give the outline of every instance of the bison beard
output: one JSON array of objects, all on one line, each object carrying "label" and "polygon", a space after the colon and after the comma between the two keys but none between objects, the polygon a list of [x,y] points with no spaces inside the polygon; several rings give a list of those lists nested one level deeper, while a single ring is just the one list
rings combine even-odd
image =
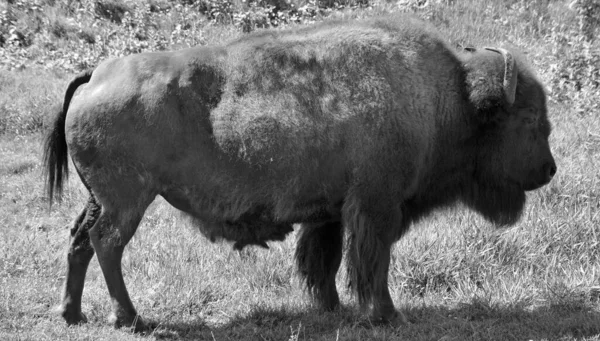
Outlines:
[{"label": "bison beard", "polygon": [[515,224],[521,216],[526,200],[525,192],[518,186],[513,184],[503,184],[505,185],[489,184],[473,183],[466,194],[464,200],[467,206],[482,214],[486,219],[498,226],[505,226]]}]

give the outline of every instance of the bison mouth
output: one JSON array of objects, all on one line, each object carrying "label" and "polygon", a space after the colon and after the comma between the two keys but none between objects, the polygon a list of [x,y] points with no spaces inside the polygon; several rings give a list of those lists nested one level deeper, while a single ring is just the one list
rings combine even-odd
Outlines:
[{"label": "bison mouth", "polygon": [[545,185],[545,183],[540,184],[536,183],[526,183],[528,184],[524,184],[522,188],[523,188],[524,191],[532,191],[537,189]]},{"label": "bison mouth", "polygon": [[535,181],[529,181],[522,185],[523,190],[526,191],[532,191],[540,188],[546,185],[550,182],[551,179],[546,179],[548,180],[540,181],[541,182]]},{"label": "bison mouth", "polygon": [[538,189],[543,186],[547,185],[552,179],[556,173],[557,169],[554,160],[544,163],[544,165],[535,170],[530,171],[527,177],[525,182],[522,187],[526,191],[530,191]]}]

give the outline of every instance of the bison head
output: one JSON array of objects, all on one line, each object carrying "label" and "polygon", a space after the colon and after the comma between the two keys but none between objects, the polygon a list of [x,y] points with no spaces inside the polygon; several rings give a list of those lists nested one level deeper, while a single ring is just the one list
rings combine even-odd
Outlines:
[{"label": "bison head", "polygon": [[543,87],[524,63],[520,56],[515,56],[506,50],[498,48],[487,48],[480,50],[471,50],[465,58],[466,84],[470,103],[474,109],[474,132],[473,136],[474,156],[474,180],[467,191],[466,202],[493,222],[502,225],[512,224],[520,217],[525,201],[525,191],[534,190],[548,183],[556,172],[556,165],[550,150],[548,140],[551,129],[547,116],[546,97]]}]

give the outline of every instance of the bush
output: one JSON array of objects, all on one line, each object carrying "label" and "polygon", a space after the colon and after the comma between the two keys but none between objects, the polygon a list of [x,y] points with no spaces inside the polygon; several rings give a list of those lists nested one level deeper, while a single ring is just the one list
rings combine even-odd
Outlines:
[{"label": "bush", "polygon": [[125,14],[130,11],[130,8],[121,2],[112,0],[102,0],[104,1],[97,0],[94,4],[95,12],[99,17],[107,19],[115,23],[120,24]]},{"label": "bush", "polygon": [[[21,69],[35,64],[74,72],[91,67],[110,56],[119,56],[146,51],[154,51],[217,42],[242,32],[250,32],[257,29],[315,22],[330,15],[357,17],[392,11],[411,12],[439,26],[443,33],[455,39],[454,45],[477,44],[473,37],[490,42],[490,38],[502,36],[529,51],[541,49],[536,55],[545,83],[551,85],[551,99],[558,102],[574,103],[580,112],[593,112],[599,106],[591,99],[600,98],[600,64],[598,34],[600,23],[600,0],[578,0],[571,2],[570,12],[565,2],[538,0],[507,0],[500,2],[483,2],[484,8],[473,9],[476,0],[402,0],[392,3],[381,0],[294,0],[39,0],[0,2],[0,66],[10,69]],[[368,9],[340,12],[341,9]],[[480,27],[480,31],[473,32],[472,26]]]},{"label": "bush", "polygon": [[579,28],[582,33],[588,41],[594,40],[600,32],[600,0],[576,0],[571,3],[571,7],[577,11],[579,19]]}]

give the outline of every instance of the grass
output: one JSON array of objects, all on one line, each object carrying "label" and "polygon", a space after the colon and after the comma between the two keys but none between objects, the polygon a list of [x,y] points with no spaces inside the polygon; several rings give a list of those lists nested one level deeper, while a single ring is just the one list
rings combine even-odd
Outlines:
[{"label": "grass", "polygon": [[[125,23],[120,25],[105,18],[88,19],[85,0],[78,15],[68,12],[64,1],[40,1],[42,13],[15,7],[15,24],[40,22],[40,29],[27,47],[11,45],[1,50],[0,89],[0,339],[35,340],[117,340],[146,339],[269,340],[600,340],[600,119],[597,102],[600,95],[597,59],[600,49],[599,40],[589,40],[580,23],[583,18],[564,1],[485,1],[437,2],[421,9],[413,3],[375,3],[371,9],[323,12],[329,16],[360,17],[401,10],[412,11],[436,24],[453,45],[489,45],[507,41],[523,50],[549,91],[549,114],[554,126],[550,141],[559,170],[551,184],[529,195],[523,219],[511,229],[495,229],[474,213],[460,207],[437,213],[417,225],[395,246],[389,282],[395,303],[411,323],[399,328],[366,325],[352,297],[345,291],[343,270],[338,276],[343,309],[332,313],[322,313],[310,305],[293,270],[294,235],[266,250],[252,247],[238,254],[229,245],[209,243],[161,199],[150,207],[122,262],[131,297],[142,317],[159,324],[151,335],[134,335],[124,330],[115,330],[105,322],[111,308],[105,283],[96,260],[90,264],[82,305],[90,323],[69,328],[51,309],[58,303],[66,265],[67,225],[83,206],[87,195],[77,179],[70,179],[63,202],[48,209],[41,176],[41,134],[55,110],[74,71],[112,55],[141,50],[220,42],[243,33],[244,27],[218,24],[184,6],[172,11],[138,12],[130,15],[138,23],[155,23],[142,41]],[[81,32],[92,32],[100,47],[88,45]],[[187,23],[193,25],[163,40],[165,33]],[[126,5],[139,8],[143,2],[128,1]],[[303,21],[321,20],[317,15]],[[77,53],[85,63],[73,57]],[[111,30],[118,33],[109,39]]]},{"label": "grass", "polygon": [[50,122],[56,109],[60,107],[59,100],[70,75],[61,70],[16,70],[10,71],[0,68],[0,134],[8,134],[20,135],[38,132]]}]

